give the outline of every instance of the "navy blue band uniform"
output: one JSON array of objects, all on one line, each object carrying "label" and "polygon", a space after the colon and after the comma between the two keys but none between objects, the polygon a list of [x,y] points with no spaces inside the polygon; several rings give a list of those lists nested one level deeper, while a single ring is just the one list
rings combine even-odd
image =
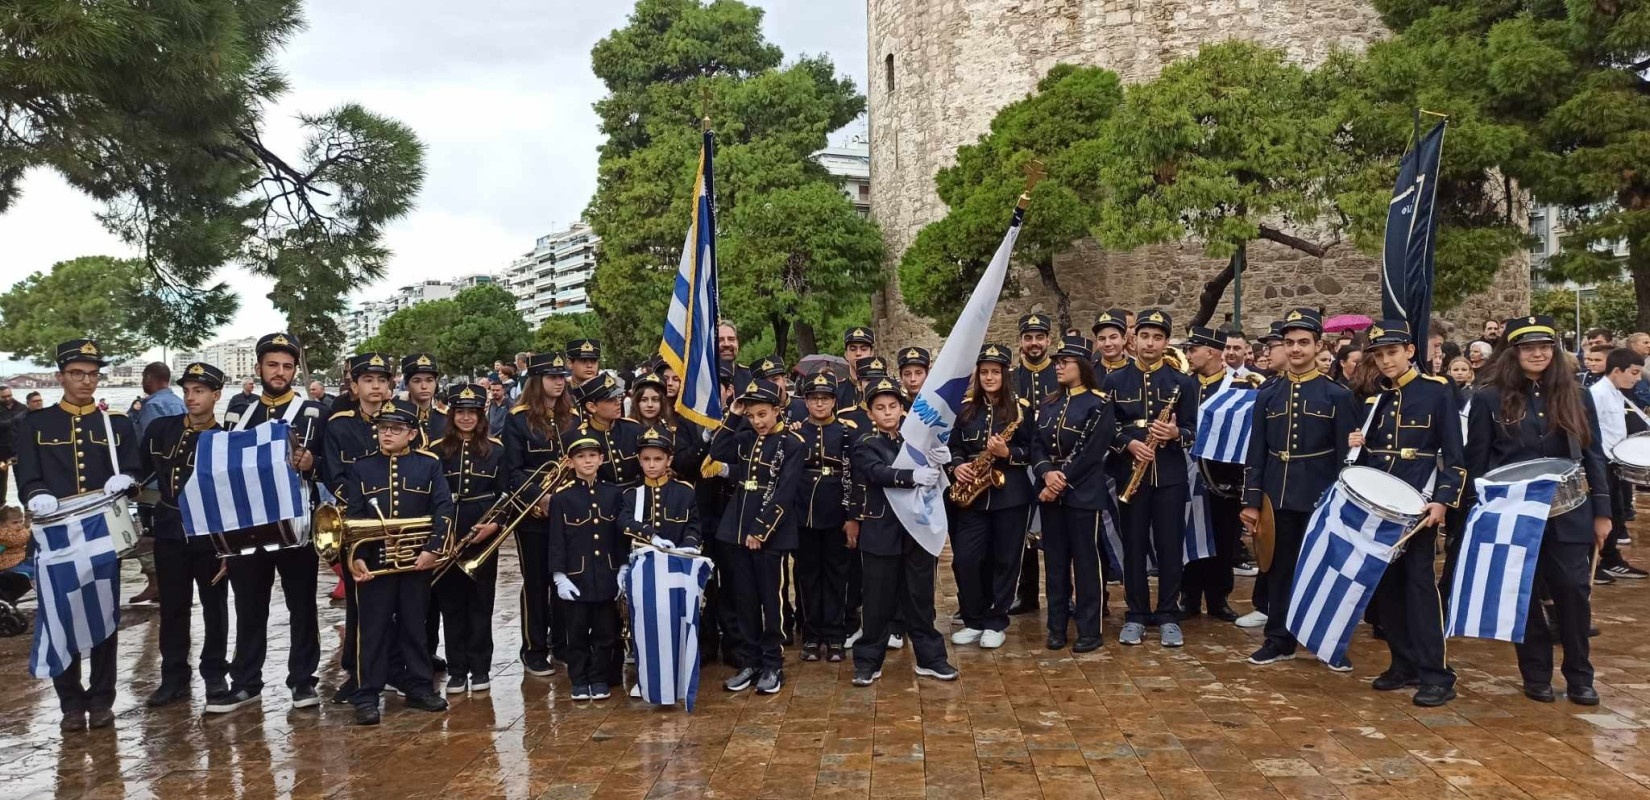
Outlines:
[{"label": "navy blue band uniform", "polygon": [[784,550],[795,549],[797,542],[797,519],[791,508],[802,482],[804,467],[803,438],[796,432],[781,430],[771,433],[759,433],[742,417],[734,417],[714,434],[710,443],[710,458],[727,465],[735,491],[717,532],[717,539],[740,544],[746,536],[754,537],[766,547]]},{"label": "navy blue band uniform", "polygon": [[1110,397],[1115,410],[1118,434],[1112,445],[1111,469],[1120,489],[1126,483],[1135,459],[1126,447],[1130,441],[1147,441],[1150,423],[1171,403],[1174,407],[1172,413],[1180,431],[1177,438],[1161,444],[1143,482],[1142,486],[1166,486],[1185,485],[1188,475],[1187,448],[1194,439],[1200,388],[1195,379],[1177,370],[1163,358],[1152,365],[1134,361],[1104,377],[1101,385]]},{"label": "navy blue band uniform", "polygon": [[1365,414],[1374,406],[1376,414],[1370,426],[1357,464],[1382,470],[1401,478],[1413,488],[1423,492],[1432,480],[1431,500],[1452,508],[1458,506],[1467,475],[1465,456],[1454,392],[1444,377],[1423,375],[1413,367],[1393,381],[1381,378],[1382,392],[1365,400]]},{"label": "navy blue band uniform", "polygon": [[1361,423],[1350,392],[1313,368],[1300,376],[1282,370],[1279,377],[1261,388],[1255,406],[1245,473],[1243,503],[1247,508],[1260,508],[1263,493],[1270,498],[1274,508],[1309,513],[1325,489],[1334,482],[1348,448],[1347,437]]},{"label": "navy blue band uniform", "polygon": [[849,460],[852,444],[860,435],[858,423],[833,416],[823,423],[808,418],[802,421],[796,429],[804,456],[804,465],[801,484],[797,492],[797,524],[806,528],[838,528],[848,519],[848,504],[852,495],[852,472]]},{"label": "navy blue band uniform", "polygon": [[[137,478],[140,472],[138,443],[132,421],[119,411],[101,411],[96,402],[81,407],[62,401],[30,412],[15,425],[17,460],[15,470],[19,494],[24,502],[38,495],[48,494],[60,499],[102,489],[105,483],[118,472]],[[104,423],[105,414],[115,438],[115,449],[120,462],[118,469],[110,463],[108,437]]]},{"label": "navy blue band uniform", "polygon": [[1003,473],[1002,486],[992,485],[969,506],[970,510],[982,511],[1026,506],[1033,502],[1036,494],[1027,468],[1040,461],[1040,448],[1031,402],[1022,396],[1014,399],[1011,412],[1003,413],[988,403],[981,403],[971,398],[964,401],[965,407],[978,404],[975,414],[960,413],[949,443],[953,461],[946,467],[948,473],[954,473],[956,467],[972,461],[986,451],[990,437],[1002,433],[1011,424],[1017,424],[1008,441],[1009,457],[995,459],[992,469]]},{"label": "navy blue band uniform", "polygon": [[603,602],[617,599],[617,576],[619,570],[627,561],[630,548],[619,523],[624,490],[605,480],[586,481],[576,478],[558,489],[551,499],[549,509],[550,530],[548,556],[551,573],[565,574],[579,590],[578,602]]},{"label": "navy blue band uniform", "polygon": [[641,481],[642,475],[638,459],[637,445],[647,428],[640,423],[626,418],[615,419],[609,427],[604,427],[598,422],[587,418],[563,435],[563,447],[578,439],[589,438],[597,440],[600,444],[604,457],[599,473],[601,479],[621,487],[635,486]]},{"label": "navy blue band uniform", "polygon": [[178,540],[184,539],[179,498],[193,475],[197,440],[201,431],[222,430],[222,425],[215,420],[209,425],[198,428],[192,427],[187,414],[157,418],[147,425],[139,451],[145,484],[153,480],[159,492],[159,499],[154,505],[154,536]]},{"label": "navy blue band uniform", "polygon": [[1054,504],[1097,510],[1109,506],[1110,498],[1104,467],[1115,433],[1115,409],[1109,397],[1103,390],[1071,386],[1045,402],[1038,426],[1042,459],[1033,468],[1039,480],[1049,471],[1060,471],[1065,477],[1068,485]]},{"label": "navy blue band uniform", "polygon": [[[455,506],[442,463],[431,451],[409,449],[396,454],[376,453],[357,460],[350,468],[341,498],[346,502],[346,518],[362,520],[397,519],[427,516],[431,518],[431,533],[423,547],[426,552],[441,552],[453,525]],[[369,543],[357,550],[357,558],[366,561],[369,570],[383,567],[383,547]]]},{"label": "navy blue band uniform", "polygon": [[[665,475],[657,479],[644,478],[637,487],[624,490],[619,517],[622,528],[646,539],[658,537],[669,541],[678,547],[700,548],[703,544],[700,533],[695,491],[692,485]],[[637,519],[636,506],[639,500],[642,506],[641,519]]]}]

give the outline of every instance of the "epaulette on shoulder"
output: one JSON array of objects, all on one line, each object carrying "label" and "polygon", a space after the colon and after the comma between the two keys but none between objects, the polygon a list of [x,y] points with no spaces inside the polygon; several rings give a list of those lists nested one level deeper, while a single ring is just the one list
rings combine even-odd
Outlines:
[{"label": "epaulette on shoulder", "polygon": [[429,442],[428,447],[433,449],[433,448],[441,443],[445,439],[442,437]]},{"label": "epaulette on shoulder", "polygon": [[500,446],[504,444],[500,438],[496,437],[489,436],[488,439],[493,443]]},{"label": "epaulette on shoulder", "polygon": [[850,418],[840,418],[839,416],[838,421],[848,428],[857,429],[858,427],[857,422]]},{"label": "epaulette on shoulder", "polygon": [[1029,399],[1022,397],[1018,398],[1018,402],[1021,407],[1030,407],[1031,403]]},{"label": "epaulette on shoulder", "polygon": [[526,404],[519,404],[511,408],[510,412],[512,415],[526,411],[528,407]]},{"label": "epaulette on shoulder", "polygon": [[685,487],[689,489],[694,489],[693,485],[685,481],[678,478],[672,478],[671,482]]},{"label": "epaulette on shoulder", "polygon": [[126,412],[116,409],[111,408],[104,412],[112,416],[126,416]]},{"label": "epaulette on shoulder", "polygon": [[1426,374],[1423,374],[1419,376],[1426,380],[1432,381],[1441,384],[1446,384],[1447,380],[1442,376]]},{"label": "epaulette on shoulder", "polygon": [[444,403],[436,402],[432,404],[432,409],[444,415],[448,413],[448,406]]},{"label": "epaulette on shoulder", "polygon": [[1370,397],[1366,399],[1365,404],[1374,404],[1378,402],[1380,396],[1376,395]]},{"label": "epaulette on shoulder", "polygon": [[348,418],[356,416],[356,411],[352,409],[353,410],[345,410],[336,412],[329,417],[328,421],[339,419]]},{"label": "epaulette on shoulder", "polygon": [[430,457],[430,458],[439,460],[439,458],[436,454],[429,450],[423,448],[419,448],[414,452]]},{"label": "epaulette on shoulder", "polygon": [[795,438],[799,442],[806,443],[805,438],[797,431],[793,430],[789,430],[790,435]]},{"label": "epaulette on shoulder", "polygon": [[1091,388],[1090,391],[1091,393],[1100,397],[1104,399],[1109,397],[1106,392],[1098,388]]}]

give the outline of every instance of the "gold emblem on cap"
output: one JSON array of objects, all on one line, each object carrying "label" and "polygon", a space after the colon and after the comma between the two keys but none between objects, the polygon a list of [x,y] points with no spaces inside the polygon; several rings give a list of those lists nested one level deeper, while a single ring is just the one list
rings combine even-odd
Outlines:
[{"label": "gold emblem on cap", "polygon": [[467,385],[459,395],[459,399],[475,399],[477,396]]},{"label": "gold emblem on cap", "polygon": [[1038,316],[1034,314],[1029,317],[1027,321],[1028,324],[1033,325],[1042,324],[1041,320]]},{"label": "gold emblem on cap", "polygon": [[1001,354],[999,350],[995,345],[992,345],[987,347],[986,355],[991,356],[998,356]]},{"label": "gold emblem on cap", "polygon": [[289,340],[283,335],[277,333],[270,341],[271,344],[275,346],[289,346]]},{"label": "gold emblem on cap", "polygon": [[1373,338],[1379,338],[1385,334],[1385,330],[1379,326],[1375,326],[1370,329],[1370,336]]},{"label": "gold emblem on cap", "polygon": [[1114,319],[1108,312],[1104,312],[1099,317],[1098,321],[1103,322],[1114,321]]},{"label": "gold emblem on cap", "polygon": [[367,363],[371,366],[385,366],[385,362],[381,356],[377,354],[373,354]]},{"label": "gold emblem on cap", "polygon": [[747,393],[753,393],[759,391],[759,387],[755,380],[751,381],[746,390]]},{"label": "gold emblem on cap", "polygon": [[828,386],[830,382],[826,376],[822,373],[815,376],[813,380],[813,385],[820,386]]},{"label": "gold emblem on cap", "polygon": [[393,401],[387,400],[382,404],[380,414],[394,412],[398,411],[398,408],[394,405]]},{"label": "gold emblem on cap", "polygon": [[421,354],[415,363],[420,366],[432,366],[433,363],[429,356]]},{"label": "gold emblem on cap", "polygon": [[1303,317],[1299,310],[1294,310],[1289,313],[1286,318],[1286,321],[1298,321],[1303,319]]},{"label": "gold emblem on cap", "polygon": [[94,342],[88,341],[80,345],[79,352],[83,354],[94,355],[98,355],[98,350]]},{"label": "gold emblem on cap", "polygon": [[857,337],[862,337],[866,336],[865,332],[861,328],[856,328],[851,332],[850,336]]},{"label": "gold emblem on cap", "polygon": [[205,371],[202,365],[198,363],[194,363],[188,368],[187,373],[193,375],[204,375]]},{"label": "gold emblem on cap", "polygon": [[1148,321],[1157,322],[1163,322],[1163,317],[1160,312],[1154,311],[1147,319]]},{"label": "gold emblem on cap", "polygon": [[579,350],[581,352],[593,352],[594,348],[591,342],[586,341],[580,345]]},{"label": "gold emblem on cap", "polygon": [[559,354],[554,356],[551,365],[554,366],[565,366],[564,362],[562,357]]},{"label": "gold emblem on cap", "polygon": [[906,358],[918,358],[919,356],[918,352],[914,349],[911,349],[906,352]]}]

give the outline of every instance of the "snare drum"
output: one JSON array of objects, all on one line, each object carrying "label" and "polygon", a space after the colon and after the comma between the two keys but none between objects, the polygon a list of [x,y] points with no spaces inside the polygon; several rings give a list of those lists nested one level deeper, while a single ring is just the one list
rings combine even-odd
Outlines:
[{"label": "snare drum", "polygon": [[1650,431],[1631,435],[1618,442],[1609,455],[1622,480],[1637,486],[1650,487]]},{"label": "snare drum", "polygon": [[296,547],[310,547],[310,518],[305,516],[272,524],[260,525],[219,534],[210,534],[215,549],[220,558],[225,558]]},{"label": "snare drum", "polygon": [[94,491],[61,500],[58,508],[53,514],[36,516],[30,524],[37,529],[73,522],[101,518],[108,530],[117,557],[124,557],[130,554],[138,544],[139,532],[129,505],[129,498],[124,494],[108,495],[100,491]]},{"label": "snare drum", "polygon": [[1353,504],[1386,520],[1401,524],[1407,531],[1420,521],[1426,502],[1420,492],[1398,477],[1374,468],[1353,466],[1343,468],[1336,483]]},{"label": "snare drum", "polygon": [[1512,483],[1547,477],[1557,479],[1559,484],[1554,494],[1548,516],[1550,520],[1579,507],[1586,501],[1588,494],[1588,485],[1580,464],[1571,460],[1559,458],[1541,458],[1506,465],[1488,472],[1482,478],[1487,481]]}]

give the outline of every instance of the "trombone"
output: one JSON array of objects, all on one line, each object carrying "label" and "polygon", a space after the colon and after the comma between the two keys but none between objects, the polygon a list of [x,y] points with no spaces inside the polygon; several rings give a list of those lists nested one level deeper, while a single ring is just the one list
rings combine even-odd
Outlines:
[{"label": "trombone", "polygon": [[[432,576],[432,584],[441,579],[454,565],[473,579],[477,570],[495,556],[502,543],[529,515],[533,514],[539,503],[572,475],[572,462],[564,457],[556,461],[547,461],[534,470],[520,487],[496,501],[454,547],[452,555],[439,565]],[[511,519],[502,529],[483,542],[476,541],[476,532],[480,527],[501,522],[505,518]],[[536,486],[540,491],[531,501],[522,503],[525,494]]]}]

